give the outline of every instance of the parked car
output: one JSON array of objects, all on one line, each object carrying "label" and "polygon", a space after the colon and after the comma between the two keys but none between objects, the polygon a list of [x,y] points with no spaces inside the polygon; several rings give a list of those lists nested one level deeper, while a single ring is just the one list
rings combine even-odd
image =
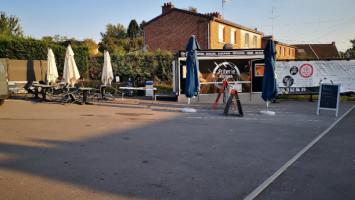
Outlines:
[{"label": "parked car", "polygon": [[0,60],[0,107],[4,102],[6,98],[8,98],[9,95],[8,80],[7,74],[3,63]]}]

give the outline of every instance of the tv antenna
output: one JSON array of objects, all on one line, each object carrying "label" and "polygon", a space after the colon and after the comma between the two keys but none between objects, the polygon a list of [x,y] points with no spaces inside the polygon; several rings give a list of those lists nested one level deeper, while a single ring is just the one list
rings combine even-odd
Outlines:
[{"label": "tv antenna", "polygon": [[224,4],[229,2],[233,0],[222,0],[222,18],[224,18]]},{"label": "tv antenna", "polygon": [[272,26],[272,31],[271,32],[273,36],[274,34],[274,18],[275,18],[274,14],[276,11],[275,7],[273,5],[271,11]]}]

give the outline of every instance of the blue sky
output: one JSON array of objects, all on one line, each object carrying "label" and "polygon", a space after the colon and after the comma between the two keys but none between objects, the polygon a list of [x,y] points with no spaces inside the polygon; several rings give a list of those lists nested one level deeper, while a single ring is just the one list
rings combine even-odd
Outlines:
[{"label": "blue sky", "polygon": [[[251,28],[255,28],[267,35],[273,34],[276,40],[289,44],[318,43],[330,43],[335,40],[338,50],[343,51],[351,47],[349,40],[355,38],[355,0],[233,0],[225,4],[223,19]],[[62,36],[73,37],[79,40],[87,38],[93,39],[98,43],[101,39],[100,32],[105,32],[105,28],[107,24],[122,24],[127,28],[130,20],[135,19],[139,24],[143,20],[147,21],[161,14],[161,6],[170,1],[155,0],[74,0],[0,0],[0,11],[4,12],[8,15],[14,15],[20,19],[20,23],[23,28],[25,35],[40,39],[43,36],[53,36],[57,34]],[[199,13],[220,12],[222,15],[222,0],[176,0],[171,2],[177,8],[187,8],[190,6],[195,7]]]}]

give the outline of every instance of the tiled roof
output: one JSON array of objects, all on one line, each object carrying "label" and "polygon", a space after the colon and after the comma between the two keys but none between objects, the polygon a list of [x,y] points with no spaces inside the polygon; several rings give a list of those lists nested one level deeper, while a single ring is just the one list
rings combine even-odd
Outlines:
[{"label": "tiled roof", "polygon": [[293,46],[297,48],[297,58],[317,59],[341,59],[341,58],[337,49],[335,45],[331,44],[295,44],[291,46]]},{"label": "tiled roof", "polygon": [[144,24],[144,26],[145,26],[158,19],[170,13],[175,11],[197,16],[205,18],[209,20],[215,21],[241,29],[258,34],[263,35],[263,32],[258,31],[254,29],[243,26],[226,20],[217,18],[209,15],[197,13],[181,9],[176,8],[172,8],[167,12],[160,15],[156,17]]}]

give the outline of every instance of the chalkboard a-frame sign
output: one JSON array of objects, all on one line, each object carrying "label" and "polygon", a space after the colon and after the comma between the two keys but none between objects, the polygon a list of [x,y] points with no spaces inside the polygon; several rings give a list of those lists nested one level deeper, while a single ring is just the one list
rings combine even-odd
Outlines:
[{"label": "chalkboard a-frame sign", "polygon": [[333,110],[335,111],[335,115],[336,117],[338,116],[339,100],[340,88],[340,84],[320,84],[319,94],[317,111],[317,115],[319,115],[319,113],[320,109],[327,110]]}]

